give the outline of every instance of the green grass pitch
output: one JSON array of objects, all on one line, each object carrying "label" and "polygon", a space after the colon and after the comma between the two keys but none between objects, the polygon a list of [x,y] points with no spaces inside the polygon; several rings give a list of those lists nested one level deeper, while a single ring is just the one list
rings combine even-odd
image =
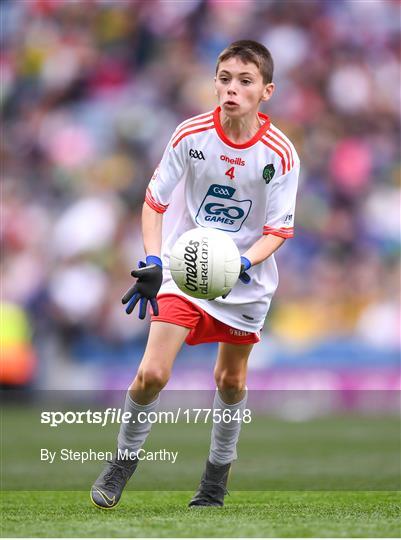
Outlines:
[{"label": "green grass pitch", "polygon": [[153,492],[125,492],[119,506],[111,510],[99,510],[92,506],[87,492],[3,492],[1,499],[3,516],[2,529],[3,537],[170,537],[384,537],[400,537],[400,514],[399,495],[395,492],[232,492],[224,509],[190,509],[186,507],[192,492]]},{"label": "green grass pitch", "polygon": [[58,462],[52,465],[40,462],[40,447],[113,450],[118,427],[112,425],[101,429],[97,426],[75,425],[52,428],[39,424],[39,408],[28,405],[4,407],[2,412],[1,473],[2,486],[1,503],[1,537],[300,537],[397,537],[401,536],[400,515],[400,427],[398,415],[381,416],[367,415],[326,416],[302,422],[290,422],[260,414],[243,429],[239,446],[239,460],[234,464],[229,484],[230,494],[223,509],[188,509],[187,505],[198,484],[209,446],[211,425],[156,425],[152,431],[145,449],[167,448],[181,452],[175,465],[158,462],[142,462],[128,486],[118,506],[111,510],[99,510],[90,503],[89,488],[102,469],[104,464],[94,460],[83,464]]}]

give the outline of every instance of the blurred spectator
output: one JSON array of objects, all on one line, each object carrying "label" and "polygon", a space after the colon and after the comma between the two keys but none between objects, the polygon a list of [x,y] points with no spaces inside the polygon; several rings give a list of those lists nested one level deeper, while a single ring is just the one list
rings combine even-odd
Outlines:
[{"label": "blurred spectator", "polygon": [[37,361],[35,353],[31,341],[31,328],[26,314],[22,308],[17,305],[9,303],[0,303],[1,324],[0,328],[0,340],[1,344],[0,353],[0,386],[3,388],[16,388],[27,387],[33,380],[36,373]]}]

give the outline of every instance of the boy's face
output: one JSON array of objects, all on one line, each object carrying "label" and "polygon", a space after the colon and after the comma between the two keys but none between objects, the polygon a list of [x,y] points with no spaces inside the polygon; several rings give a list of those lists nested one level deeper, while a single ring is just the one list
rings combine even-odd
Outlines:
[{"label": "boy's face", "polygon": [[256,65],[253,62],[245,63],[237,57],[233,57],[220,63],[215,79],[215,87],[219,104],[226,115],[233,118],[239,118],[257,111],[261,101],[267,101],[271,96],[274,90],[274,83],[264,84],[262,75]]}]

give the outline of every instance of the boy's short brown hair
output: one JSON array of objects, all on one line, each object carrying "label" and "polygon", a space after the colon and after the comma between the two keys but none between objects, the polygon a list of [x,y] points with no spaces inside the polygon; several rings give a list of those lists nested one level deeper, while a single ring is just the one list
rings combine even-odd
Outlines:
[{"label": "boy's short brown hair", "polygon": [[222,51],[217,59],[216,72],[217,73],[220,63],[234,57],[238,57],[245,63],[253,62],[257,66],[263,78],[264,84],[272,83],[274,66],[271,54],[265,46],[255,41],[249,40],[240,40],[235,42],[234,42]]}]

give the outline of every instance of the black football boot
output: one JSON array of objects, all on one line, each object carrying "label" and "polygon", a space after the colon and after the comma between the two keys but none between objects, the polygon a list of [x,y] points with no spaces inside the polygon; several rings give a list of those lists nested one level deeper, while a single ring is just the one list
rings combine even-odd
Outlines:
[{"label": "black football boot", "polygon": [[95,506],[104,509],[110,509],[116,506],[120,499],[123,490],[126,484],[136,469],[138,464],[138,459],[119,459],[115,455],[113,460],[108,462],[108,464],[97,479],[91,489],[91,500]]},{"label": "black football boot", "polygon": [[198,490],[190,502],[189,507],[209,506],[222,507],[224,504],[224,496],[228,493],[227,488],[227,484],[231,463],[223,465],[214,465],[207,459],[205,471],[204,470]]}]

